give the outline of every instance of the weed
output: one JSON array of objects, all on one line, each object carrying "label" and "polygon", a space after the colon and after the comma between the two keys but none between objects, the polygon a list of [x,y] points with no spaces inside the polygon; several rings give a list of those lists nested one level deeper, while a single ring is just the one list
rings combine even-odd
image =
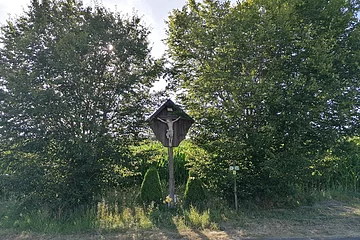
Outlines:
[{"label": "weed", "polygon": [[[297,207],[264,209],[251,202],[241,202],[240,209],[236,211],[230,207],[225,200],[213,198],[208,201],[208,208],[203,210],[192,206],[184,209],[181,204],[172,209],[167,208],[165,204],[151,204],[145,207],[136,204],[129,199],[124,199],[123,195],[117,195],[118,199],[113,197],[108,201],[104,199],[94,207],[73,212],[66,215],[55,216],[45,208],[37,211],[19,211],[19,202],[13,201],[0,201],[0,230],[6,229],[15,232],[30,232],[42,234],[72,234],[88,232],[105,232],[125,232],[131,230],[148,230],[165,229],[177,231],[193,229],[201,230],[206,229],[216,230],[230,227],[234,227],[246,230],[255,227],[259,228],[263,225],[279,224],[291,230],[294,226],[303,226],[303,229],[313,224],[319,224],[323,222],[331,222],[337,219],[344,221],[348,219],[354,221],[358,219],[360,206],[358,194],[353,193],[348,195],[335,190],[331,192],[327,191],[315,192],[308,195],[317,202],[311,206],[301,205]],[[343,202],[351,203],[347,208],[340,204]]]},{"label": "weed", "polygon": [[213,227],[217,228],[215,224],[210,221],[210,211],[209,209],[205,211],[201,212],[196,209],[196,207],[192,206],[191,205],[189,210],[185,210],[185,221],[186,225],[192,228],[200,229],[204,229],[208,228]]},{"label": "weed", "polygon": [[126,207],[120,210],[117,205],[111,206],[104,201],[103,201],[98,204],[97,210],[97,214],[98,226],[100,230],[110,231],[113,230],[117,230],[140,229],[152,229],[154,226],[150,219],[149,214],[147,214],[143,208],[139,207],[130,208]]}]

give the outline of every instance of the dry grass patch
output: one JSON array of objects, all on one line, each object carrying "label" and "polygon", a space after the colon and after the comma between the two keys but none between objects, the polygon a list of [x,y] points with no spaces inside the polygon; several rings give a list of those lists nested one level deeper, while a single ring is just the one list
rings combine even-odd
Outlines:
[{"label": "dry grass patch", "polygon": [[303,206],[293,210],[285,209],[277,209],[258,212],[248,219],[248,223],[241,230],[244,236],[253,237],[331,237],[339,236],[344,237],[360,237],[360,204],[347,204],[339,201],[331,200],[320,202],[312,206]]}]

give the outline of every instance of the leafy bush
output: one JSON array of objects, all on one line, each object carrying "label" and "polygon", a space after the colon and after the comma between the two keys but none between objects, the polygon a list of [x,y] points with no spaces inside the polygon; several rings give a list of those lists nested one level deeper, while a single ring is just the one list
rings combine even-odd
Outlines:
[{"label": "leafy bush", "polygon": [[184,195],[184,199],[185,205],[189,205],[190,204],[194,205],[198,205],[202,203],[206,198],[205,192],[202,181],[197,177],[195,173],[190,171],[189,174],[188,180],[186,186]]},{"label": "leafy bush", "polygon": [[337,189],[341,189],[346,192],[349,191],[358,192],[360,188],[360,183],[359,179],[360,173],[360,137],[353,137],[351,138],[345,138],[340,140],[331,148],[327,151],[323,157],[312,161],[312,165],[308,168],[311,170],[311,175],[308,179],[307,177],[308,183],[307,183],[309,190],[329,191]]},{"label": "leafy bush", "polygon": [[[173,158],[174,164],[174,178],[176,183],[180,185],[182,185],[186,184],[187,179],[188,175],[188,170],[186,166],[187,162],[186,158],[186,154],[180,149],[175,149]],[[164,179],[168,181],[169,172],[168,167],[168,156],[166,155],[163,159],[158,162],[156,167],[159,171],[159,175],[160,175],[162,179]]]},{"label": "leafy bush", "polygon": [[[146,140],[139,145],[133,146],[132,145],[131,149],[133,156],[134,162],[137,168],[136,171],[140,171],[144,175],[149,167],[155,167],[158,171],[160,177],[162,181],[168,182],[169,171],[168,168],[168,153],[167,148],[163,147],[160,142],[156,141]],[[181,143],[180,146],[174,149],[174,178],[176,183],[180,185],[185,185],[187,180],[188,174],[188,165],[189,163],[187,154],[194,146],[185,143]],[[141,178],[137,179],[141,182]]]},{"label": "leafy bush", "polygon": [[140,200],[144,203],[151,203],[152,201],[158,203],[160,202],[163,196],[160,180],[158,172],[154,167],[148,169],[144,177],[144,179],[141,186],[140,195]]}]

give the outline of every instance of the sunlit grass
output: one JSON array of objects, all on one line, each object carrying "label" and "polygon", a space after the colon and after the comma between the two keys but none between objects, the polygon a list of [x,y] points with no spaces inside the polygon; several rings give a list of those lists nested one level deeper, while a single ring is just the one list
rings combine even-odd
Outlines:
[{"label": "sunlit grass", "polygon": [[150,229],[154,228],[154,225],[150,219],[149,214],[145,212],[144,208],[138,207],[131,208],[127,207],[120,209],[116,203],[112,207],[104,201],[99,203],[98,202],[97,211],[97,216],[98,226],[100,230],[126,230],[130,229],[134,230],[139,229]]},{"label": "sunlit grass", "polygon": [[[118,232],[124,233],[134,231],[140,232],[149,230],[154,231],[172,231],[177,232],[186,231],[221,230],[223,226],[240,229],[251,234],[255,232],[263,232],[263,236],[270,234],[275,236],[280,227],[289,231],[289,237],[297,228],[306,233],[308,226],[316,226],[321,230],[324,223],[331,224],[333,230],[336,226],[337,222],[356,221],[360,218],[360,201],[358,197],[342,196],[337,192],[320,192],[312,195],[316,199],[313,205],[307,206],[302,205],[297,207],[265,209],[251,205],[245,202],[241,202],[239,211],[236,211],[222,199],[215,199],[209,200],[205,208],[197,208],[193,206],[185,209],[179,202],[174,209],[169,209],[166,204],[160,205],[152,204],[148,206],[144,206],[131,199],[125,199],[122,195],[117,197],[105,198],[94,207],[80,211],[76,211],[60,217],[53,214],[45,208],[37,211],[29,212],[20,211],[16,201],[0,201],[0,229],[7,229],[17,233],[26,232],[41,234],[68,234],[99,233],[104,234]],[[268,226],[278,226],[272,233]],[[266,225],[266,229],[260,228]]]},{"label": "sunlit grass", "polygon": [[180,206],[175,209],[169,209],[165,206],[156,206],[152,205],[147,207],[139,206],[134,206],[130,207],[124,206],[120,207],[118,203],[109,203],[104,200],[97,204],[95,208],[79,212],[75,212],[59,219],[53,215],[46,209],[28,213],[20,213],[14,214],[10,211],[7,213],[2,212],[0,222],[0,228],[7,228],[22,231],[29,231],[38,233],[53,234],[93,232],[106,232],[136,230],[147,230],[163,228],[172,229],[210,229],[214,230],[218,229],[217,224],[211,220],[210,210],[208,209],[201,211],[192,206],[188,209],[184,209]]},{"label": "sunlit grass", "polygon": [[194,228],[201,229],[205,229],[209,227],[210,227],[211,223],[210,219],[210,215],[209,210],[207,210],[202,212],[198,211],[195,207],[191,206],[190,209],[185,211],[185,218],[187,221],[187,225],[188,225]]}]

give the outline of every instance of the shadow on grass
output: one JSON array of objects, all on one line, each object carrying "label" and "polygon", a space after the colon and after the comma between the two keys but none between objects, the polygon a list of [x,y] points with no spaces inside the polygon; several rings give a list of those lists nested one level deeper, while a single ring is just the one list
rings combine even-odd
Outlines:
[{"label": "shadow on grass", "polygon": [[192,231],[194,232],[194,233],[198,235],[198,237],[196,239],[208,240],[209,239],[205,234],[200,231],[196,229]]},{"label": "shadow on grass", "polygon": [[[195,228],[195,226],[191,227],[193,223],[185,215],[184,211],[181,207],[177,208],[170,209],[166,207],[160,208],[162,209],[156,208],[151,210],[150,214],[150,218],[155,227],[163,234],[164,234],[167,239],[200,239],[207,240],[209,239],[198,227],[202,227],[197,224]],[[190,224],[190,226],[187,225]]]},{"label": "shadow on grass", "polygon": [[177,216],[177,211],[174,207],[174,209],[170,209],[165,206],[161,206],[156,208],[152,209],[149,215],[151,221],[157,229],[158,229],[165,235],[167,239],[182,239],[183,237],[178,230],[178,226],[174,220]]}]

